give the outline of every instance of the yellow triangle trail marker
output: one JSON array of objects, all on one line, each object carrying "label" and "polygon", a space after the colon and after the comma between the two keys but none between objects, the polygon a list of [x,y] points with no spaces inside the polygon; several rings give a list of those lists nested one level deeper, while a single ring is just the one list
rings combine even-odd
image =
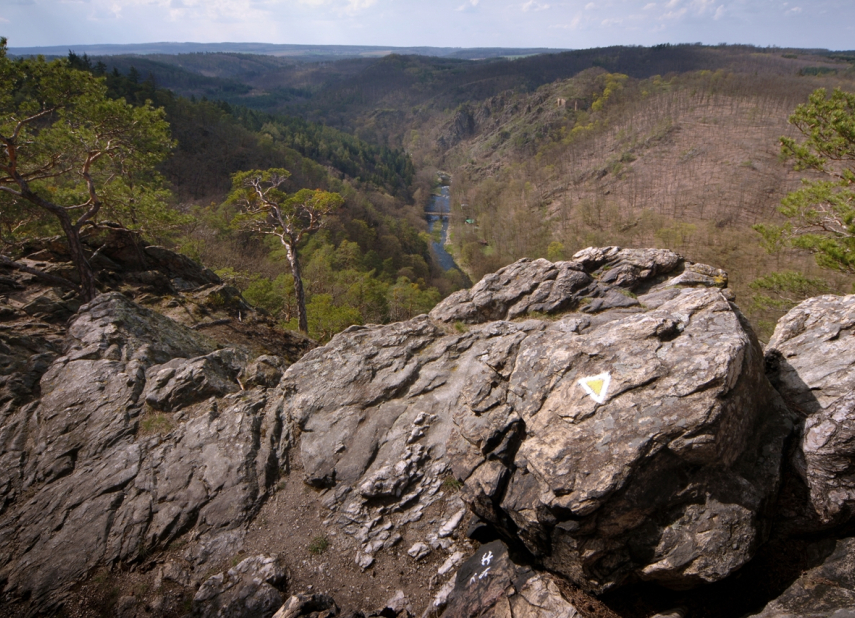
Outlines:
[{"label": "yellow triangle trail marker", "polygon": [[577,382],[595,402],[602,404],[606,401],[611,378],[609,373],[607,372],[592,376],[584,377]]}]

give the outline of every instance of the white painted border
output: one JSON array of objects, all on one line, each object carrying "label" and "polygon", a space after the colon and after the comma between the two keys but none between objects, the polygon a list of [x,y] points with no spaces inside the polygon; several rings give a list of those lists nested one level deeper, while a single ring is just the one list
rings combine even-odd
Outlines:
[{"label": "white painted border", "polygon": [[[608,392],[611,378],[609,372],[605,372],[597,375],[584,377],[577,382],[594,401],[600,404],[604,404],[608,396]],[[586,382],[590,380],[596,380],[599,379],[603,381],[603,387],[600,394],[598,396]]]}]

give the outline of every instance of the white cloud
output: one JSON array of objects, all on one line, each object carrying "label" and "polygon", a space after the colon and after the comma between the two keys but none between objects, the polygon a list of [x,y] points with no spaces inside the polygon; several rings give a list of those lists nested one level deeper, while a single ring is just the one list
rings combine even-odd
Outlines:
[{"label": "white cloud", "polygon": [[663,19],[678,19],[684,16],[687,12],[687,8],[684,7],[677,10],[669,11],[665,13],[660,17]]},{"label": "white cloud", "polygon": [[597,7],[596,6],[595,3],[591,2],[589,2],[589,3],[585,5],[585,9],[590,10],[592,10]]},{"label": "white cloud", "polygon": [[480,0],[468,0],[454,10],[459,11],[465,11],[467,12],[476,10]]},{"label": "white cloud", "polygon": [[537,11],[545,10],[550,8],[550,4],[541,4],[533,0],[529,0],[524,4],[522,6],[522,11],[527,12],[532,10]]},{"label": "white cloud", "polygon": [[657,7],[656,3],[647,3],[643,8],[643,10],[651,10]]},{"label": "white cloud", "polygon": [[85,3],[89,8],[89,21],[102,21],[106,14],[114,19],[121,19],[126,12],[137,8],[160,10],[172,21],[190,20],[197,22],[203,19],[230,19],[242,22],[266,18],[270,14],[255,0],[186,0],[90,0]]},{"label": "white cloud", "polygon": [[691,5],[692,7],[697,13],[702,15],[715,8],[715,4],[716,0],[692,0]]},{"label": "white cloud", "polygon": [[345,9],[347,13],[352,15],[365,10],[375,5],[378,0],[348,0],[346,9]]},{"label": "white cloud", "polygon": [[713,17],[713,19],[717,21],[723,17],[725,13],[725,9],[724,5],[719,5]]},{"label": "white cloud", "polygon": [[11,22],[7,19],[1,16],[0,17],[0,23],[9,23]]},{"label": "white cloud", "polygon": [[548,26],[551,29],[576,30],[581,22],[581,15],[577,14],[571,21],[570,23],[562,24],[552,24]]},{"label": "white cloud", "polygon": [[801,14],[800,13],[802,12],[802,8],[797,6],[787,10],[784,14],[788,16]]}]

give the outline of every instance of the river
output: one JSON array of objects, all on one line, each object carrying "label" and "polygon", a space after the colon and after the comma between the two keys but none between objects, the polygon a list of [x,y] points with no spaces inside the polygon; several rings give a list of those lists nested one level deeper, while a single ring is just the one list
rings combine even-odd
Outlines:
[{"label": "river", "polygon": [[441,242],[432,241],[431,245],[434,252],[441,267],[446,271],[453,269],[459,269],[455,262],[453,257],[445,250],[445,245],[448,240],[448,234],[450,210],[450,187],[446,185],[440,186],[440,195],[436,195],[432,197],[430,204],[426,209],[426,213],[427,229],[428,233],[432,233],[434,225],[437,221],[441,220],[442,225]]}]

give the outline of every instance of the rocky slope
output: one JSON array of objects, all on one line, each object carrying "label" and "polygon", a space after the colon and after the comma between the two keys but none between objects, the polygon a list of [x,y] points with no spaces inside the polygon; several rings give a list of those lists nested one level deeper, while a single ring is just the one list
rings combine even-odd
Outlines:
[{"label": "rocky slope", "polygon": [[[84,307],[13,272],[0,273],[0,461],[0,580],[3,612],[9,615],[230,616],[572,616],[633,618],[671,611],[673,616],[844,616],[855,604],[846,533],[853,502],[851,388],[855,358],[849,315],[853,297],[820,297],[797,307],[782,320],[765,354],[731,298],[725,273],[663,250],[585,249],[566,262],[520,260],[445,300],[428,315],[394,325],[351,327],[320,349],[302,340],[279,334],[212,275],[159,248],[145,247],[150,270],[136,270],[112,250],[113,274],[102,276],[105,293]],[[758,576],[766,564],[791,564],[776,577]],[[157,289],[143,290],[128,278],[159,280]],[[61,264],[62,255],[29,257]]]}]

